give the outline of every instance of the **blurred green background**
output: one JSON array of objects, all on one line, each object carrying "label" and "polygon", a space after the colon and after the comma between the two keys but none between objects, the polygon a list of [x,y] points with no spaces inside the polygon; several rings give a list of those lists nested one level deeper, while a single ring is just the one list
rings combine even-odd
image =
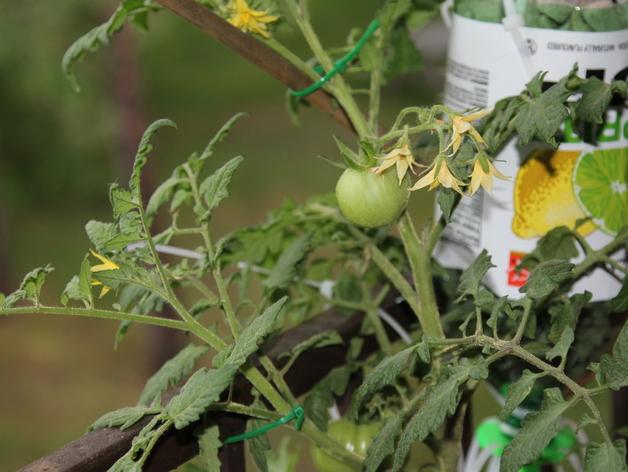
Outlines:
[{"label": "blurred green background", "polygon": [[[178,130],[167,129],[159,132],[147,171],[147,186],[153,187],[192,151],[201,149],[222,123],[239,110],[248,113],[218,150],[216,165],[240,153],[246,158],[231,186],[231,196],[213,217],[217,236],[235,228],[260,222],[266,213],[287,198],[302,201],[310,195],[332,191],[339,171],[314,157],[320,154],[337,157],[332,133],[350,141],[352,137],[315,109],[303,111],[299,128],[291,123],[284,103],[286,88],[170,13],[164,11],[151,17],[149,35],[127,28],[106,47],[75,68],[83,90],[76,95],[61,73],[60,60],[71,41],[105,19],[115,6],[114,1],[48,0],[0,0],[0,292],[11,292],[29,269],[51,262],[56,268],[46,287],[44,300],[52,305],[70,277],[77,272],[89,244],[82,227],[87,220],[109,218],[108,183],[127,181],[135,147],[144,128],[155,119],[166,117],[178,123]],[[0,319],[0,470],[14,470],[82,435],[91,422],[106,411],[135,403],[144,383],[165,358],[178,349],[182,340],[153,328],[133,327],[120,349],[113,351],[114,322],[33,316]],[[434,25],[417,40],[424,55],[425,69],[396,80],[386,88],[384,117],[390,118],[402,106],[432,103],[441,93],[446,33],[441,26]],[[375,0],[311,1],[314,25],[319,25],[324,45],[342,45],[352,26],[366,26],[381,2]],[[431,214],[432,198],[424,192],[413,196],[413,210],[419,219]],[[277,36],[307,57],[305,47],[294,32],[283,28]],[[479,405],[478,419],[495,407],[487,400]]]},{"label": "blurred green background", "polygon": [[[332,191],[339,171],[314,157],[319,154],[336,157],[332,133],[350,141],[350,136],[317,110],[305,109],[299,128],[290,122],[284,103],[286,88],[170,13],[163,11],[151,17],[149,35],[127,28],[108,47],[89,57],[75,69],[83,91],[75,94],[61,72],[60,63],[65,49],[80,35],[104,20],[115,7],[114,1],[0,0],[0,292],[11,292],[29,269],[51,262],[56,268],[45,289],[45,302],[53,304],[69,278],[76,273],[89,244],[82,227],[90,218],[109,219],[108,183],[127,180],[134,150],[143,129],[156,118],[172,118],[180,128],[160,132],[147,172],[151,187],[191,152],[202,148],[220,125],[239,110],[249,113],[218,151],[216,164],[241,153],[247,158],[233,182],[231,195],[214,218],[217,234],[261,221],[266,213],[287,198],[302,201],[310,195]],[[134,327],[118,351],[113,351],[114,322],[35,316],[0,319],[0,470],[14,470],[83,434],[90,422],[106,411],[135,403],[144,382],[168,354],[177,349],[176,339],[156,329]],[[372,0],[312,1],[313,18],[326,45],[342,45],[352,26],[366,26],[381,2]],[[414,73],[390,85],[384,95],[388,117],[400,106],[430,102],[441,86],[430,87],[423,73]],[[306,49],[295,33],[286,28],[277,34],[307,57]],[[424,214],[431,212],[430,198],[422,204]]]}]

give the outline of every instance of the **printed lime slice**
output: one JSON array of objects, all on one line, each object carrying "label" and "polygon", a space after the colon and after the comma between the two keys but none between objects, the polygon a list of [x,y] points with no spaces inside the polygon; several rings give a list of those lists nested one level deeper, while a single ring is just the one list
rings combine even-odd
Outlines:
[{"label": "printed lime slice", "polygon": [[628,224],[628,148],[615,148],[617,149],[600,150],[584,153],[578,158],[573,175],[573,188],[578,202],[585,213],[592,218],[598,228],[612,235],[616,235],[621,228]]}]

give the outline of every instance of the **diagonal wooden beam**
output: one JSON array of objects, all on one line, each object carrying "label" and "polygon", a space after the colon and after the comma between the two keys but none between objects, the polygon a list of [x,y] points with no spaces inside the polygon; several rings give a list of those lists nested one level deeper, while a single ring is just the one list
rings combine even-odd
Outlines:
[{"label": "diagonal wooden beam", "polygon": [[[297,90],[304,88],[312,83],[312,79],[283,57],[267,46],[250,35],[244,33],[207,8],[193,0],[156,0],[159,4],[181,17],[222,44],[228,47],[288,87]],[[305,98],[310,104],[333,117],[336,122],[348,129],[354,131],[353,127],[346,113],[327,91],[320,89]]]}]

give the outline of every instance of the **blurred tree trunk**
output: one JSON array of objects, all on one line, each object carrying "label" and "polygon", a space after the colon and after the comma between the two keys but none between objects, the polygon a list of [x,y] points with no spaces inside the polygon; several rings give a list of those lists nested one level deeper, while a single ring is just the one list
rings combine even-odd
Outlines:
[{"label": "blurred tree trunk", "polygon": [[[126,26],[112,41],[110,70],[112,100],[117,117],[118,129],[116,135],[116,166],[122,181],[130,175],[137,147],[143,132],[150,120],[146,116],[142,91],[142,75],[138,62],[138,56],[136,42],[136,31]],[[154,327],[148,327],[151,350],[149,356],[149,369],[153,372],[178,351],[182,343],[182,338],[173,330]],[[155,179],[153,167],[149,165],[143,170],[142,183],[144,198],[148,197],[155,188]],[[163,316],[170,317],[175,316],[167,304],[164,308]],[[154,225],[159,228],[160,222],[158,217]]]}]

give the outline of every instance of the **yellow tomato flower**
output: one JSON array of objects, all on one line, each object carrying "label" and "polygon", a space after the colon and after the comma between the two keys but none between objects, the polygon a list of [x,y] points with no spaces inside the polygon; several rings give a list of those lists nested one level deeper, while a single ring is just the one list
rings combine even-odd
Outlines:
[{"label": "yellow tomato flower", "polygon": [[496,169],[494,165],[484,156],[482,154],[476,158],[471,176],[470,188],[469,189],[469,195],[474,195],[481,185],[487,192],[491,192],[493,183],[493,177],[494,177],[504,180],[509,180],[509,178]]},{"label": "yellow tomato flower", "polygon": [[452,137],[450,142],[446,149],[452,148],[452,155],[456,153],[461,146],[464,134],[468,133],[475,142],[479,144],[485,144],[485,143],[482,137],[472,125],[472,122],[482,118],[490,112],[490,110],[483,110],[467,115],[458,115],[453,117],[452,122]]},{"label": "yellow tomato flower", "polygon": [[[120,267],[114,262],[90,249],[91,254],[102,262],[101,263],[90,268],[90,272],[95,273],[105,271],[118,270]],[[100,299],[112,289],[101,282],[97,280],[92,280],[91,285],[94,286],[102,286],[102,287],[99,297]]]},{"label": "yellow tomato flower", "polygon": [[400,186],[409,169],[412,173],[415,173],[413,166],[417,165],[407,143],[406,143],[401,146],[394,149],[379,159],[383,162],[378,166],[372,169],[374,173],[378,174],[382,173],[394,165],[396,165],[396,170]]},{"label": "yellow tomato flower", "polygon": [[268,14],[268,12],[263,10],[255,10],[249,7],[245,0],[232,0],[230,4],[230,8],[233,12],[232,16],[228,20],[231,24],[244,32],[251,33],[255,33],[265,38],[269,38],[270,34],[267,29],[267,25],[277,20],[278,16]]},{"label": "yellow tomato flower", "polygon": [[415,183],[411,190],[417,190],[425,187],[429,185],[429,191],[441,185],[446,188],[450,188],[461,194],[462,194],[461,186],[465,184],[455,177],[448,167],[447,160],[443,158],[438,158],[429,171]]}]

